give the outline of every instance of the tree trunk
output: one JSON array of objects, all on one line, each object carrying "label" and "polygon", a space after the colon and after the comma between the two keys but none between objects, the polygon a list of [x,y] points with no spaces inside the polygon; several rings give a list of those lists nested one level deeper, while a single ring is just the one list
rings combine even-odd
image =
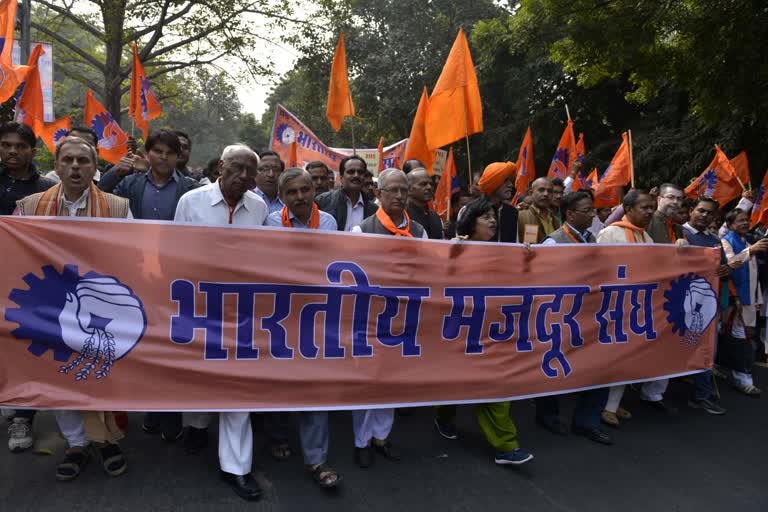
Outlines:
[{"label": "tree trunk", "polygon": [[124,38],[123,33],[127,0],[102,0],[102,13],[105,30],[105,50],[106,55],[104,79],[104,97],[105,107],[119,124],[121,120],[121,86],[122,78],[120,72]]}]

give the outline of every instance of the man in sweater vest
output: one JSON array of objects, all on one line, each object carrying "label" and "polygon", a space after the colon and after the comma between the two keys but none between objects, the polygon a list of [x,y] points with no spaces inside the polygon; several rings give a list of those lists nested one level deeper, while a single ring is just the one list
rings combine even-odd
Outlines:
[{"label": "man in sweater vest", "polygon": [[[411,220],[406,210],[409,189],[407,176],[399,169],[389,168],[379,174],[380,199],[381,207],[358,226],[352,228],[352,233],[365,233],[427,239],[427,232],[420,224]],[[394,420],[394,408],[359,410],[352,410],[355,448],[355,461],[360,468],[367,468],[372,464],[374,450],[390,460],[399,460],[400,456],[388,439]]]},{"label": "man in sweater vest", "polygon": [[[721,289],[728,287],[727,277],[732,273],[726,262],[725,255],[722,250],[722,245],[719,238],[707,232],[709,225],[715,217],[719,208],[719,202],[709,197],[700,197],[691,209],[689,221],[683,225],[683,234],[688,243],[693,246],[719,248],[721,252],[721,264],[718,268],[717,274],[721,279]],[[706,370],[693,376],[694,380],[694,387],[692,397],[687,401],[690,407],[703,410],[710,414],[719,415],[725,414],[726,410],[713,400],[712,370]]]},{"label": "man in sweater vest", "polygon": [[[576,192],[566,194],[559,204],[565,219],[563,226],[552,233],[544,240],[543,245],[586,243],[596,243],[595,238],[589,230],[595,214],[591,192],[581,190]],[[571,428],[572,433],[584,436],[595,442],[608,445],[613,443],[611,436],[599,428],[601,415],[608,397],[608,387],[579,392],[579,401],[574,411]],[[554,433],[564,435],[566,431],[559,417],[559,400],[557,396],[548,396],[536,399],[536,419],[538,423]]]},{"label": "man in sweater vest", "polygon": [[548,178],[541,177],[535,180],[531,183],[531,192],[533,200],[533,204],[527,209],[520,211],[518,219],[518,241],[530,243],[542,243],[545,238],[560,227],[560,220],[553,214],[551,209],[552,205],[553,187],[552,181]]},{"label": "man in sweater vest", "polygon": [[[97,168],[97,157],[95,148],[85,140],[75,137],[67,137],[56,146],[54,166],[60,182],[44,192],[31,195],[18,201],[15,215],[30,216],[62,216],[121,218],[132,218],[128,200],[99,190],[92,181]],[[117,443],[125,433],[119,426],[118,413],[106,412],[55,411],[55,416],[60,430],[67,442],[68,448],[63,459],[56,468],[56,480],[67,481],[76,478],[90,457],[88,447],[92,442],[96,444],[105,472],[111,476],[123,475],[127,468],[126,460]]]}]

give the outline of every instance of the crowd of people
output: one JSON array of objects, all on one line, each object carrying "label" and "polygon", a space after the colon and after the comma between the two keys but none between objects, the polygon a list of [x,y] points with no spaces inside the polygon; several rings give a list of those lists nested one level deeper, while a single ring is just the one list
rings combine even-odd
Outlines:
[{"label": "crowd of people", "polygon": [[[764,361],[768,347],[765,334],[766,274],[764,262],[768,244],[763,232],[749,226],[753,198],[747,191],[737,206],[727,211],[710,197],[687,200],[680,184],[664,183],[652,190],[630,189],[616,208],[595,208],[591,190],[571,191],[578,168],[565,180],[538,178],[513,202],[516,167],[512,162],[498,162],[473,175],[472,186],[453,194],[450,218],[445,224],[431,208],[436,186],[435,180],[420,161],[407,160],[401,169],[389,168],[374,176],[360,156],[345,157],[335,170],[318,161],[287,170],[279,155],[271,151],[258,152],[244,144],[232,144],[199,175],[188,168],[192,144],[185,132],[163,130],[151,133],[141,149],[133,141],[129,154],[109,169],[98,169],[96,132],[86,127],[75,127],[56,145],[54,170],[43,175],[33,162],[37,137],[27,125],[10,122],[0,126],[0,215],[72,216],[154,220],[206,224],[331,230],[419,238],[468,240],[491,243],[524,243],[530,252],[539,244],[618,243],[689,245],[721,248],[721,313],[715,374],[745,395],[760,396],[750,371],[756,358]],[[53,411],[68,448],[55,471],[59,481],[75,480],[91,457],[96,456],[109,476],[122,475],[128,464],[118,442],[125,434],[126,414],[117,412]],[[622,405],[625,385],[580,392],[571,421],[561,418],[558,396],[535,398],[537,423],[558,436],[572,432],[602,445],[615,442],[606,426],[616,428],[633,417]],[[262,492],[251,474],[253,451],[252,417],[248,412],[219,412],[218,448],[221,476],[240,498],[257,499]],[[378,457],[397,462],[401,454],[389,438],[397,415],[395,409],[352,410],[355,463],[364,469]],[[328,411],[297,412],[300,447],[306,471],[321,488],[335,488],[343,478],[327,459],[329,438]],[[530,451],[521,447],[509,402],[474,405],[479,428],[493,450],[495,463],[519,465],[534,459]],[[169,442],[181,441],[187,453],[198,453],[207,445],[213,413],[150,412],[144,415],[142,429]],[[291,458],[292,414],[283,412],[262,414],[270,455],[280,460]],[[34,446],[34,409],[7,410],[9,450],[19,453]],[[719,416],[727,412],[719,400],[711,370],[694,375],[688,406]],[[643,403],[664,414],[675,414],[677,409],[663,400],[668,380],[647,381],[637,388]],[[456,406],[441,406],[434,409],[434,430],[446,439],[457,440]]]}]

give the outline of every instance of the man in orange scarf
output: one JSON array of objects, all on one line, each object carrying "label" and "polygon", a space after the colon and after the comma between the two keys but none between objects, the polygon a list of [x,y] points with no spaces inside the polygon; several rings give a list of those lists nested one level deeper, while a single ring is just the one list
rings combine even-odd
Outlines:
[{"label": "man in orange scarf", "polygon": [[[19,200],[14,214],[28,216],[66,216],[115,218],[131,218],[128,200],[99,190],[92,181],[97,169],[96,149],[86,141],[77,137],[66,137],[56,148],[54,166],[60,182],[44,192],[34,194]],[[62,481],[74,480],[90,458],[89,446],[91,442],[95,443],[105,472],[111,476],[123,475],[127,468],[126,460],[117,442],[124,434],[124,413],[100,412],[56,411],[55,416],[60,430],[68,445],[64,458],[56,468],[56,479]]]},{"label": "man in orange scarf", "polygon": [[290,168],[280,175],[278,182],[279,197],[285,206],[279,211],[272,212],[265,221],[265,225],[279,227],[330,230],[337,231],[337,223],[332,215],[319,209],[314,201],[315,195],[315,189],[312,175],[308,171],[298,168]]},{"label": "man in orange scarf", "polygon": [[[278,227],[333,231],[337,231],[337,225],[333,216],[319,209],[314,201],[315,191],[313,177],[308,171],[298,168],[290,168],[281,174],[278,180],[278,190],[281,201],[285,204],[282,210],[270,213],[264,225]],[[341,475],[327,463],[329,438],[328,411],[301,411],[299,415],[299,432],[305,467],[316,483],[323,488],[334,488],[341,482]]]},{"label": "man in orange scarf", "polygon": [[[427,232],[418,222],[411,220],[406,210],[409,191],[408,179],[402,170],[390,168],[379,173],[380,202],[381,206],[376,213],[363,220],[361,224],[353,228],[351,232],[398,236],[409,238],[427,238]],[[360,468],[367,468],[372,464],[374,450],[390,460],[399,460],[400,456],[388,439],[394,420],[394,408],[358,410],[352,411],[355,442],[355,461]]]},{"label": "man in orange scarf", "polygon": [[497,223],[496,242],[514,243],[518,241],[518,210],[509,203],[514,194],[515,177],[517,169],[513,162],[496,162],[487,165],[477,183],[478,190],[493,203],[496,213]]},{"label": "man in orange scarf", "polygon": [[[655,206],[653,197],[644,190],[634,189],[628,192],[623,199],[622,204],[625,214],[621,221],[612,224],[601,231],[597,238],[597,243],[639,243],[652,244],[653,240],[645,230],[653,215]],[[631,418],[631,413],[619,406],[624,393],[625,385],[611,387],[610,389],[607,403],[601,417],[602,421],[610,426],[618,427],[621,419],[627,420]]]}]

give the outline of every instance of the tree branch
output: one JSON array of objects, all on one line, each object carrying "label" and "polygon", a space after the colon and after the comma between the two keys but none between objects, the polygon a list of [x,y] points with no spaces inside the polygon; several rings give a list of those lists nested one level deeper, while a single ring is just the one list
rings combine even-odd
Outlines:
[{"label": "tree branch", "polygon": [[103,41],[105,37],[104,33],[99,30],[72,12],[70,6],[63,8],[62,7],[51,3],[46,0],[35,0],[36,2],[61,15],[70,20],[82,29]]},{"label": "tree branch", "polygon": [[65,76],[78,82],[84,85],[92,90],[97,91],[101,89],[99,85],[85,77],[83,74],[74,72],[65,66],[61,66],[56,69],[61,71]]},{"label": "tree branch", "polygon": [[32,22],[31,27],[49,37],[72,51],[81,57],[91,65],[103,73],[105,72],[105,67],[103,63],[99,62],[96,58],[84,51],[77,45],[67,39],[39,24]]}]

